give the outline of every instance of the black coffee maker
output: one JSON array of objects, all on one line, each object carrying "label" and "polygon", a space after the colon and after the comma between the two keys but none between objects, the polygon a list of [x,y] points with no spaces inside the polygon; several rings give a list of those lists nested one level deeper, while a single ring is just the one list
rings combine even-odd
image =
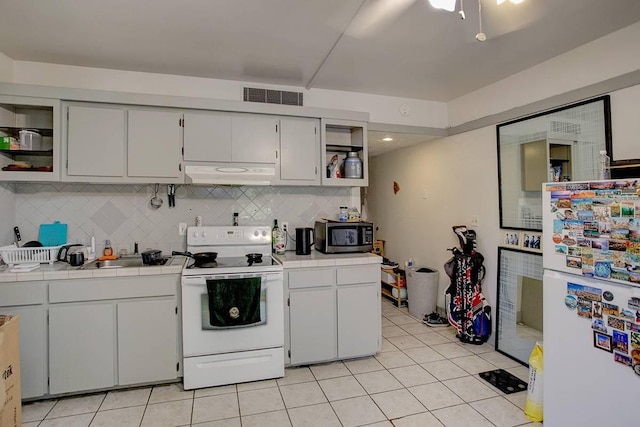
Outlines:
[{"label": "black coffee maker", "polygon": [[311,247],[314,243],[313,238],[313,228],[307,227],[303,228],[296,228],[296,255],[309,255],[311,252]]}]

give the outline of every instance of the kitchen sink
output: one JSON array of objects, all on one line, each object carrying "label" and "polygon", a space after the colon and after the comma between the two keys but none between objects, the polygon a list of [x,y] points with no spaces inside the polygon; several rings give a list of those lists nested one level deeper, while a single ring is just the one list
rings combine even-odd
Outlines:
[{"label": "kitchen sink", "polygon": [[[142,257],[136,257],[126,257],[118,258],[114,260],[95,260],[83,265],[81,269],[87,270],[92,269],[105,269],[122,268],[126,268],[149,267],[149,265],[145,265],[142,260]],[[169,258],[165,258],[163,263],[158,265],[163,265],[167,262]]]}]

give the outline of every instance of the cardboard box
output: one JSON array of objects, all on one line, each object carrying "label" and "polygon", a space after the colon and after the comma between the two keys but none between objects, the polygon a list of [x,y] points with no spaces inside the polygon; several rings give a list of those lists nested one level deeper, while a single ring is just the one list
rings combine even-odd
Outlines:
[{"label": "cardboard box", "polygon": [[21,390],[20,357],[19,316],[0,315],[0,427],[17,427],[21,426]]}]

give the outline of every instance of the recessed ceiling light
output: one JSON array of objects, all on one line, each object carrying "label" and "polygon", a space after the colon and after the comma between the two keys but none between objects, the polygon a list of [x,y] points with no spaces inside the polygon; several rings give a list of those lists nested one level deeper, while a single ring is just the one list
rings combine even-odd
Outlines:
[{"label": "recessed ceiling light", "polygon": [[386,142],[393,141],[393,138],[391,137],[384,137],[382,140]]}]

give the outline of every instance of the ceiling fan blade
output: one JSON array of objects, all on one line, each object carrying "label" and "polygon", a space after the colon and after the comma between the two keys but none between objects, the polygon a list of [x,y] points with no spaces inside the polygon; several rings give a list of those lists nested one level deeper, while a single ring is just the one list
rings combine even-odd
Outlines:
[{"label": "ceiling fan blade", "polygon": [[354,18],[344,33],[357,38],[364,38],[375,34],[389,24],[398,17],[412,5],[415,0],[369,0],[361,9],[359,13]]}]

